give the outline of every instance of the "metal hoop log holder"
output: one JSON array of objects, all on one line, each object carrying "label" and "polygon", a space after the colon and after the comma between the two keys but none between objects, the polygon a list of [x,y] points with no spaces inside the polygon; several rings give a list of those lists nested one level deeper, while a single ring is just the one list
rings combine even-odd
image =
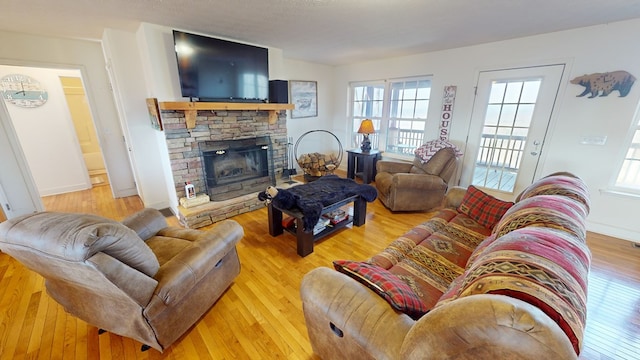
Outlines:
[{"label": "metal hoop log holder", "polygon": [[[304,172],[305,180],[308,181],[313,181],[323,175],[332,174],[334,170],[338,168],[343,158],[343,148],[342,144],[336,135],[329,131],[317,129],[309,131],[300,136],[295,145],[294,150],[294,155],[297,162]],[[325,157],[321,159],[315,159],[314,156],[318,153],[310,154],[300,154],[304,156],[302,164],[301,159],[298,154],[298,147],[302,140],[308,135],[314,133],[326,133],[333,137],[337,143],[338,147],[338,154],[334,157],[325,154],[318,154]],[[329,156],[329,159],[325,158]],[[315,162],[319,160],[319,163]]]}]

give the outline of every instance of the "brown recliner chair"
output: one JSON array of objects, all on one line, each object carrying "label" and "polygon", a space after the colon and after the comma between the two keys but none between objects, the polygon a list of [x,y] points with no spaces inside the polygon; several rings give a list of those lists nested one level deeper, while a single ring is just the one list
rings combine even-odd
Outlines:
[{"label": "brown recliner chair", "polygon": [[406,162],[382,161],[377,162],[377,173],[375,179],[375,184],[378,191],[378,197],[383,204],[392,211],[427,211],[440,206],[448,187],[448,183],[455,173],[457,166],[456,154],[453,148],[443,148],[436,152],[424,165],[419,158],[415,157],[413,163]]},{"label": "brown recliner chair", "polygon": [[0,249],[44,277],[47,292],[71,314],[101,329],[140,341],[143,349],[151,347],[161,351],[172,344],[206,313],[239,274],[240,265],[235,245],[244,235],[243,228],[235,221],[227,220],[207,231],[169,227],[163,215],[157,210],[145,209],[120,223],[96,215],[43,212],[20,216],[0,224]]}]

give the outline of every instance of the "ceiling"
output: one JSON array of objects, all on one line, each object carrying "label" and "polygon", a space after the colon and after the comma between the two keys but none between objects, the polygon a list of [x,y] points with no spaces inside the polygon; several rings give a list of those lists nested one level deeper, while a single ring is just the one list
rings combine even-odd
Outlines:
[{"label": "ceiling", "polygon": [[640,18],[640,0],[372,0],[56,0],[2,0],[0,30],[43,35],[89,39],[101,39],[104,27],[133,31],[143,22],[282,49],[285,57],[330,65],[337,65],[390,57],[394,57],[509,39],[636,18]]}]

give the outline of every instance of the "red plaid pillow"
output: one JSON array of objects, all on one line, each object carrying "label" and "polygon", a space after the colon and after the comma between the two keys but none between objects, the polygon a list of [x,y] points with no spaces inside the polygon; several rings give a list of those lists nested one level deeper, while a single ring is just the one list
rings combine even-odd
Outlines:
[{"label": "red plaid pillow", "polygon": [[414,319],[418,319],[429,310],[423,302],[407,284],[399,278],[384,268],[364,262],[358,262],[346,260],[338,260],[333,262],[335,269],[358,281],[368,287],[386,300],[393,308],[406,314]]},{"label": "red plaid pillow", "polygon": [[472,185],[468,189],[462,201],[457,210],[462,213],[468,216],[479,224],[489,229],[493,229],[493,228],[505,213],[514,203],[503,201],[483,192]]}]

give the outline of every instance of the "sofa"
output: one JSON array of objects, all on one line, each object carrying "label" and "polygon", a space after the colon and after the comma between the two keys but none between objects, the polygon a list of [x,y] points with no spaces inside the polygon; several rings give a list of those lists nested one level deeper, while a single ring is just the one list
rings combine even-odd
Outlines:
[{"label": "sofa", "polygon": [[389,244],[387,248],[365,261],[337,260],[329,267],[316,268],[305,275],[300,287],[306,324],[313,351],[324,359],[577,359],[581,349],[586,317],[586,291],[591,255],[586,243],[585,219],[589,211],[588,191],[583,181],[569,173],[555,173],[536,181],[516,197],[515,203],[499,200],[472,186],[467,189],[455,187],[448,191],[442,208],[432,218],[416,226]]},{"label": "sofa", "polygon": [[457,167],[456,151],[452,148],[448,147],[439,150],[427,161],[423,161],[419,156],[415,156],[413,162],[404,162],[388,160],[379,160],[376,164],[377,170],[375,178],[375,185],[378,191],[378,197],[385,207],[393,211],[427,211],[440,206],[447,191],[449,182],[453,177]]},{"label": "sofa", "polygon": [[48,294],[74,316],[100,329],[137,340],[143,344],[142,351],[152,347],[160,351],[167,348],[194,325],[222,295],[239,273],[240,265],[235,245],[244,235],[243,228],[235,221],[227,220],[206,231],[167,226],[166,218],[157,210],[145,209],[119,222],[95,215],[51,212],[41,212],[16,217],[0,224],[0,250],[10,255],[27,267],[43,276]]}]

